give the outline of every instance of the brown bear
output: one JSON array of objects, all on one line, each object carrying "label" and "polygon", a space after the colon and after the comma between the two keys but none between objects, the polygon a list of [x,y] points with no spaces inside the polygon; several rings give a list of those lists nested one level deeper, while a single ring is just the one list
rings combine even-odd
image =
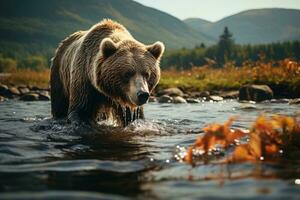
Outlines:
[{"label": "brown bear", "polygon": [[67,117],[71,122],[95,122],[100,119],[113,119],[118,125],[125,126],[130,122],[136,119],[144,117],[142,105],[146,103],[151,92],[157,84],[160,78],[160,70],[159,63],[164,50],[164,46],[162,42],[157,42],[151,45],[146,45],[134,39],[125,27],[120,24],[109,19],[105,19],[93,26],[88,31],[79,31],[74,33],[61,42],[52,61],[50,82],[51,86],[51,107],[53,118],[63,118]]}]

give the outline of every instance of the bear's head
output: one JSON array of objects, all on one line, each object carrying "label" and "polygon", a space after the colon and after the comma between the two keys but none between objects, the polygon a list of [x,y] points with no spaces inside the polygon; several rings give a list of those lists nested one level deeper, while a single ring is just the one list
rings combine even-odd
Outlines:
[{"label": "bear's head", "polygon": [[127,40],[116,43],[109,38],[106,38],[101,41],[100,47],[98,63],[96,64],[94,76],[96,88],[101,92],[123,106],[126,106],[134,108],[142,105],[147,102],[151,92],[160,80],[160,70],[159,63],[165,47],[163,43],[157,42],[148,46],[133,40]]}]

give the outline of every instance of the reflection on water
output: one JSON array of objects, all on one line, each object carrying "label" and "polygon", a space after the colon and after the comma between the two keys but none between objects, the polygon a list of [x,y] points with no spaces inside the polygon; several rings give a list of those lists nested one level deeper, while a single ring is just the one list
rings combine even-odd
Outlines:
[{"label": "reflection on water", "polygon": [[0,103],[0,199],[72,199],[76,197],[84,199],[118,199],[129,198],[194,199],[223,199],[242,198],[251,199],[264,197],[268,199],[295,198],[300,194],[300,185],[295,184],[295,180],[300,178],[299,162],[275,164],[263,164],[259,165],[247,164],[217,165],[211,164],[192,167],[175,159],[178,148],[183,148],[193,143],[195,139],[201,132],[201,127],[213,122],[223,122],[232,116],[240,116],[232,126],[245,129],[261,112],[270,113],[293,114],[300,111],[299,105],[278,104],[274,103],[248,104],[229,101],[216,103],[208,102],[196,104],[160,104],[152,103],[145,106],[146,121],[137,120],[124,129],[101,124],[97,127],[80,128],[75,130],[63,121],[55,121],[50,118],[50,102],[30,102],[8,101]]}]

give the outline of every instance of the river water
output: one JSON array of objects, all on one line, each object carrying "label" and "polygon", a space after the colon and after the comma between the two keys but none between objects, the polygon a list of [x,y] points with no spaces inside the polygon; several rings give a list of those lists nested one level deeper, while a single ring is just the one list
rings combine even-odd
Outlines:
[{"label": "river water", "polygon": [[74,130],[68,125],[50,119],[50,102],[24,102],[11,100],[0,103],[0,199],[148,199],[294,199],[299,199],[300,193],[300,166],[299,162],[275,164],[253,164],[249,163],[225,165],[210,164],[191,166],[174,158],[180,155],[202,133],[201,128],[213,122],[222,123],[232,116],[240,116],[232,127],[241,128],[249,127],[260,113],[294,114],[300,111],[300,105],[289,105],[285,103],[266,103],[256,104],[240,103],[236,101],[210,102],[204,102],[196,104],[166,104],[150,103],[145,106],[146,121],[137,121],[122,129],[103,124],[96,128],[90,129],[78,129]]}]

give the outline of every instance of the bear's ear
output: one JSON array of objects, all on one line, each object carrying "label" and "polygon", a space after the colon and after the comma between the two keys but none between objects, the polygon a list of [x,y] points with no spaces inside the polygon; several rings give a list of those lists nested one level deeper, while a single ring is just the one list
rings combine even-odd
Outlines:
[{"label": "bear's ear", "polygon": [[105,59],[106,58],[107,58],[114,54],[117,50],[117,46],[110,38],[106,38],[102,40],[100,45],[100,49],[101,53]]},{"label": "bear's ear", "polygon": [[163,43],[159,41],[157,42],[156,42],[153,44],[147,47],[147,49],[156,59],[160,59],[163,53],[164,53],[165,47]]}]

